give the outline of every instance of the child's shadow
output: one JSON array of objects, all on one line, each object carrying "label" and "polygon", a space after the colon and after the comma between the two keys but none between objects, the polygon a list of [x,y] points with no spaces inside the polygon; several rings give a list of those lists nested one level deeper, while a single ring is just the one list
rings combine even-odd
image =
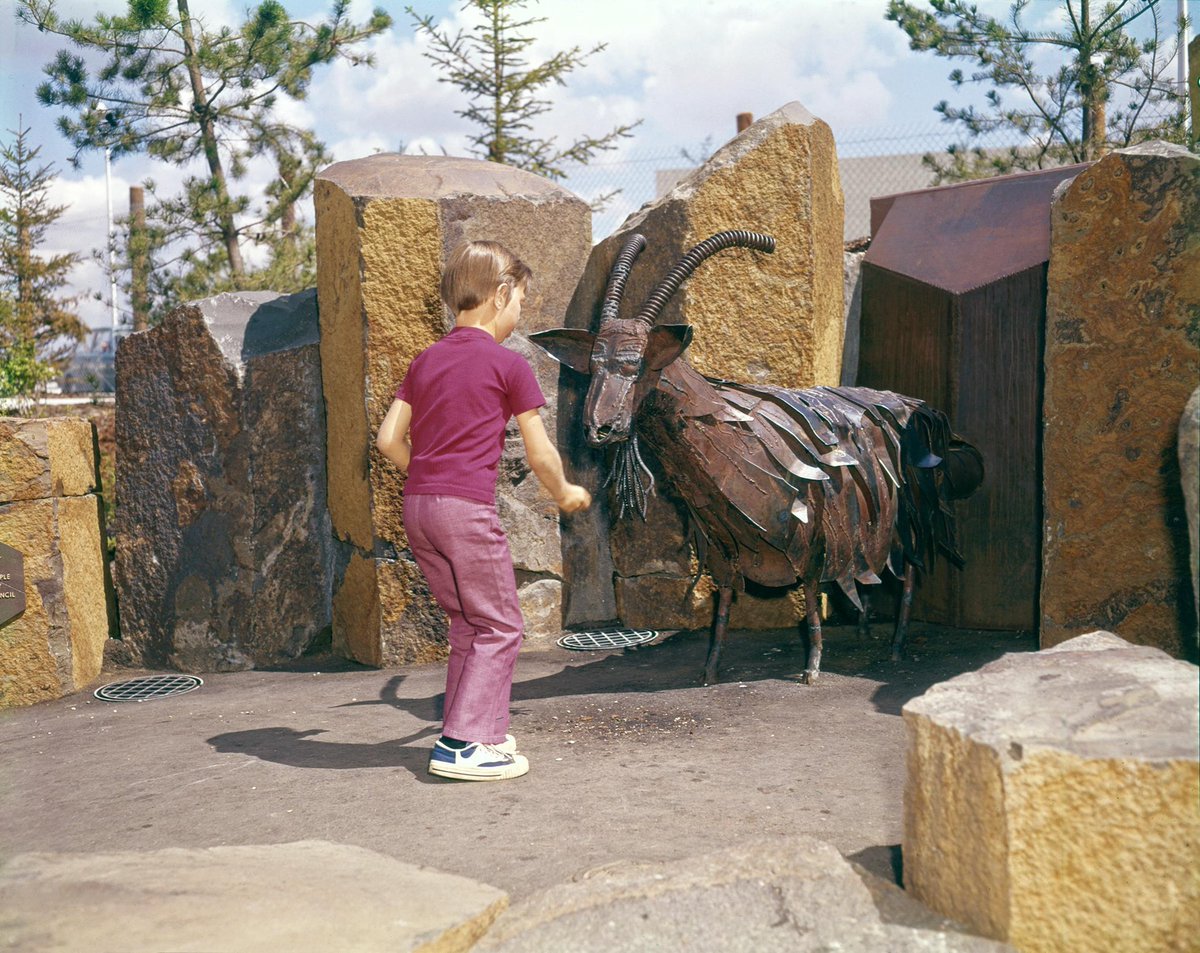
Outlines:
[{"label": "child's shadow", "polygon": [[[399,738],[371,744],[324,741],[316,738],[324,729],[301,730],[279,726],[223,733],[207,739],[217,752],[246,754],[263,760],[294,767],[338,770],[404,767],[425,783],[446,783],[426,775],[430,742],[438,735],[443,713],[444,694],[405,698],[399,692],[407,676],[399,674],[388,679],[375,699],[364,699],[341,706],[386,705],[406,713],[425,724],[412,733]],[[682,661],[679,643],[672,647],[669,640],[576,665],[567,667],[552,676],[514,683],[512,697],[514,714],[525,712],[519,702],[566,695],[614,692],[649,692],[681,687],[674,665],[661,665],[669,656],[674,664]]]},{"label": "child's shadow", "polygon": [[417,745],[411,743],[437,736],[437,728],[431,725],[403,738],[370,744],[337,742],[317,740],[314,736],[324,733],[324,729],[299,730],[285,727],[271,727],[224,733],[206,740],[217,752],[246,754],[263,760],[294,767],[333,770],[387,768],[405,768],[421,780],[425,780],[429,753],[428,743]]}]

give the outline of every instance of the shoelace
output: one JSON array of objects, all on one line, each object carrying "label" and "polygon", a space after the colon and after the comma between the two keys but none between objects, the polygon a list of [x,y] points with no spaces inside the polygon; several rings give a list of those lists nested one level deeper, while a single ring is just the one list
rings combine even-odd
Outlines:
[{"label": "shoelace", "polygon": [[483,749],[490,755],[503,760],[510,762],[514,760],[510,754],[501,750],[494,745],[485,743],[479,743],[479,747]]}]

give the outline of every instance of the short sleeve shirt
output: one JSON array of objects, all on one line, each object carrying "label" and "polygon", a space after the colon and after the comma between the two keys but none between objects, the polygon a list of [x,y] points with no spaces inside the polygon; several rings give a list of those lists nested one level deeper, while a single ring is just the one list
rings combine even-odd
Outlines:
[{"label": "short sleeve shirt", "polygon": [[443,339],[416,356],[395,396],[412,406],[410,432],[412,452],[404,494],[438,494],[455,496],[486,503],[494,502],[499,460],[503,450],[506,424],[511,417],[545,405],[545,399],[529,365],[520,355],[498,344],[489,332],[475,327],[456,327]]}]

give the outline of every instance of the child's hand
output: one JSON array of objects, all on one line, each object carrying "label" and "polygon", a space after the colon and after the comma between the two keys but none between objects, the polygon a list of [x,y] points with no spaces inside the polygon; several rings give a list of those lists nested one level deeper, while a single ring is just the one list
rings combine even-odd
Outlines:
[{"label": "child's hand", "polygon": [[567,483],[556,502],[562,512],[569,513],[588,508],[591,503],[591,494],[581,486]]}]

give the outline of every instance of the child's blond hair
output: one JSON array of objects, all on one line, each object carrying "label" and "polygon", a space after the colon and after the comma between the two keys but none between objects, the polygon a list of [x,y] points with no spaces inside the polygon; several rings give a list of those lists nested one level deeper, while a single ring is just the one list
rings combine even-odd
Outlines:
[{"label": "child's blond hair", "polygon": [[452,252],[443,272],[440,285],[440,296],[454,315],[476,308],[487,300],[501,284],[508,284],[510,296],[515,287],[526,286],[532,275],[531,269],[505,246],[493,241],[469,241],[461,244]]}]

